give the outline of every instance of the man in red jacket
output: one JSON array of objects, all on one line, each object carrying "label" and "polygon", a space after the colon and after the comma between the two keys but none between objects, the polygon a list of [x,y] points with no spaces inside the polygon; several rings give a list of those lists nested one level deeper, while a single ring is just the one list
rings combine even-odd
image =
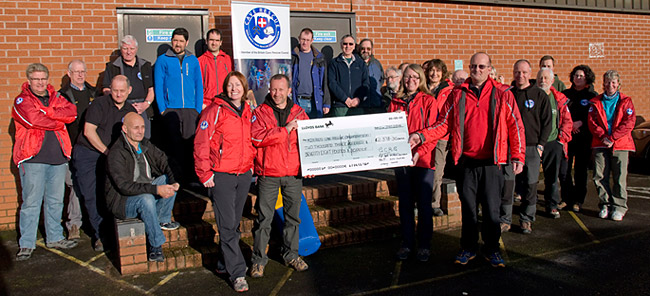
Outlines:
[{"label": "man in red jacket", "polygon": [[215,28],[208,31],[206,35],[206,42],[208,50],[198,58],[202,74],[203,86],[203,110],[213,101],[215,96],[219,94],[223,88],[224,80],[227,74],[234,70],[233,69],[232,60],[230,56],[220,49],[223,40],[221,31]]},{"label": "man in red jacket", "polygon": [[254,110],[251,128],[252,141],[257,150],[254,166],[254,171],[258,178],[258,197],[256,203],[258,215],[254,232],[254,245],[252,259],[253,266],[251,272],[251,277],[263,277],[264,268],[268,261],[266,252],[279,188],[281,191],[284,210],[285,224],[283,230],[283,242],[282,255],[285,263],[300,271],[308,270],[308,266],[298,254],[298,230],[300,222],[299,218],[302,188],[302,178],[300,174],[300,162],[298,150],[297,127],[297,120],[308,120],[309,118],[302,108],[296,104],[288,97],[291,91],[289,78],[282,74],[276,74],[270,80],[269,94],[264,103]]},{"label": "man in red jacket", "polygon": [[23,84],[21,94],[15,98],[12,115],[16,127],[13,160],[19,169],[22,192],[22,203],[20,209],[20,229],[19,250],[16,256],[16,261],[29,260],[35,247],[42,203],[43,205],[46,246],[50,248],[67,249],[77,246],[77,241],[64,239],[61,221],[63,207],[65,179],[72,148],[66,125],[76,119],[76,106],[56,92],[53,86],[49,84],[49,71],[43,64],[35,63],[27,67],[26,74],[28,81]]},{"label": "man in red jacket", "polygon": [[[420,144],[436,141],[448,133],[450,137],[452,157],[461,170],[457,181],[462,210],[461,250],[456,258],[456,263],[463,265],[475,258],[478,247],[479,232],[477,211],[478,203],[482,204],[483,217],[482,238],[485,243],[483,251],[485,258],[495,267],[506,267],[499,251],[500,228],[499,209],[501,201],[503,182],[502,165],[507,164],[509,152],[514,173],[518,174],[522,171],[525,154],[525,135],[521,118],[512,93],[507,90],[507,86],[501,85],[488,77],[491,69],[491,59],[486,53],[479,52],[470,57],[470,78],[458,87],[454,88],[447,101],[439,113],[437,122],[430,127],[411,135],[409,139],[412,148]],[[413,157],[415,162],[420,156],[416,153]]]},{"label": "man in red jacket", "polygon": [[[599,217],[605,219],[609,217],[615,221],[621,221],[628,210],[627,201],[626,181],[629,151],[635,151],[635,145],[631,133],[635,123],[635,110],[631,98],[619,92],[620,84],[620,77],[616,70],[608,70],[603,77],[603,83],[604,93],[592,99],[588,115],[588,126],[593,136],[592,141],[592,148],[594,152],[594,175],[593,179],[598,193],[600,210]],[[613,189],[609,187],[609,178],[610,170],[614,175]]]}]

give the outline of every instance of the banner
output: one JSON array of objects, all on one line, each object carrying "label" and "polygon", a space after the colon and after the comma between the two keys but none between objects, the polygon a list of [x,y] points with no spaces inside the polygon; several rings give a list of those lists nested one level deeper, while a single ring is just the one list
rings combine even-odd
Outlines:
[{"label": "banner", "polygon": [[233,51],[234,59],[291,59],[290,21],[290,9],[289,5],[285,5],[262,3],[255,3],[237,2],[233,1],[231,4]]},{"label": "banner", "polygon": [[401,112],[305,120],[298,121],[298,131],[299,147],[302,175],[320,175],[404,166],[412,165],[412,155],[408,141],[409,137],[405,113]]}]

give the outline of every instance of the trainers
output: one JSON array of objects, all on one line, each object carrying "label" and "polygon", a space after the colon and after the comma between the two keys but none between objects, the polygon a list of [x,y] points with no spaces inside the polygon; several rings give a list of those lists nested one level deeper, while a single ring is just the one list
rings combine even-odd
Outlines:
[{"label": "trainers", "polygon": [[250,273],[251,277],[255,278],[259,278],[263,276],[265,266],[260,264],[253,264]]},{"label": "trainers", "polygon": [[468,262],[476,257],[476,253],[474,252],[463,250],[461,250],[459,254],[456,256],[455,261],[456,264],[466,265]]},{"label": "trainers", "polygon": [[532,232],[532,223],[528,221],[525,221],[521,222],[521,229],[523,234],[531,234]]},{"label": "trainers", "polygon": [[154,262],[164,262],[165,260],[164,256],[162,252],[162,248],[160,247],[151,247],[150,251],[148,255],[148,260]]},{"label": "trainers", "polygon": [[173,221],[171,222],[165,223],[161,223],[160,226],[162,230],[173,230],[178,229],[180,225],[178,222]]},{"label": "trainers", "polygon": [[549,213],[549,215],[555,219],[561,218],[560,217],[560,213],[558,209],[551,209]]},{"label": "trainers", "polygon": [[104,251],[104,247],[102,242],[100,241],[102,240],[96,240],[93,246],[94,251],[98,252],[102,252]]},{"label": "trainers", "polygon": [[612,216],[611,214],[611,219],[614,221],[621,221],[623,220],[624,214],[619,211],[613,211]]},{"label": "trainers", "polygon": [[441,208],[433,208],[433,216],[437,217],[445,215],[444,214],[444,213]]},{"label": "trainers", "polygon": [[500,223],[501,234],[502,233],[509,232],[511,228],[511,225],[507,223]]},{"label": "trainers", "polygon": [[20,248],[17,254],[16,255],[16,261],[22,261],[27,260],[32,257],[31,256],[34,249],[28,248]]},{"label": "trainers", "polygon": [[418,260],[422,262],[426,262],[429,260],[430,254],[430,250],[428,249],[420,248],[422,249],[418,249],[417,256],[416,256]]},{"label": "trainers", "polygon": [[521,202],[521,200],[522,198],[520,194],[516,193],[515,193],[513,197],[513,201],[516,202]]},{"label": "trainers", "polygon": [[397,258],[400,260],[404,260],[408,259],[410,253],[410,249],[405,247],[401,247],[396,254]]},{"label": "trainers", "polygon": [[580,212],[581,208],[581,205],[578,203],[574,204],[572,207],[572,211],[577,213]]},{"label": "trainers", "polygon": [[233,287],[236,292],[245,292],[249,290],[249,287],[247,282],[245,279],[245,277],[239,277],[235,279],[233,283]]},{"label": "trainers", "polygon": [[287,261],[287,265],[293,267],[295,270],[300,272],[305,271],[308,269],[308,265],[306,263],[302,258],[298,257],[294,259],[288,262]]},{"label": "trainers", "polygon": [[80,231],[77,225],[72,225],[70,229],[68,231],[68,240],[76,240],[80,239]]},{"label": "trainers", "polygon": [[603,219],[607,219],[609,215],[609,211],[607,206],[606,205],[602,205],[604,206],[601,206],[601,209],[599,213],[599,217]]},{"label": "trainers", "polygon": [[499,252],[495,252],[485,256],[485,259],[494,267],[505,267],[505,263]]},{"label": "trainers", "polygon": [[61,240],[56,242],[46,243],[47,248],[64,249],[70,249],[75,247],[79,244],[76,241],[72,240],[63,239]]},{"label": "trainers", "polygon": [[560,210],[564,209],[567,205],[567,203],[563,201],[559,203],[557,207],[558,210]]}]

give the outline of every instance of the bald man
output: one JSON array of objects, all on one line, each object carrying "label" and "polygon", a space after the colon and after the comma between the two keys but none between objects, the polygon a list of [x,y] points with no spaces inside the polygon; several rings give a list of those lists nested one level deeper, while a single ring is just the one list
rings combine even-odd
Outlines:
[{"label": "bald man", "polygon": [[[94,250],[100,252],[104,250],[102,239],[108,234],[113,232],[112,227],[102,225],[105,214],[105,202],[97,200],[97,184],[104,184],[104,170],[105,156],[108,152],[108,147],[119,137],[122,124],[122,118],[128,113],[137,111],[126,99],[131,91],[130,81],[126,76],[118,75],[112,79],[110,95],[105,95],[94,100],[87,109],[83,120],[83,129],[80,133],[73,150],[72,162],[74,169],[74,181],[78,187],[78,191],[86,209],[91,226],[91,230],[87,234],[91,237]],[[98,192],[105,192],[101,188]]]},{"label": "bald man", "polygon": [[179,228],[179,224],[171,220],[173,206],[179,186],[169,165],[166,155],[145,138],[145,124],[143,118],[135,112],[129,112],[124,118],[120,136],[110,149],[107,160],[106,197],[106,202],[109,209],[118,219],[139,218],[144,222],[148,245],[148,261],[164,262],[161,245],[166,241],[162,230],[171,230]]}]

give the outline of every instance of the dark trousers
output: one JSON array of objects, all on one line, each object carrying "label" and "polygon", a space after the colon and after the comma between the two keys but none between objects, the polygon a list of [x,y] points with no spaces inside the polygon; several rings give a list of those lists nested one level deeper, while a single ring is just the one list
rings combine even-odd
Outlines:
[{"label": "dark trousers", "polygon": [[74,182],[83,201],[93,233],[88,233],[92,238],[97,239],[103,238],[104,233],[100,231],[106,211],[106,207],[103,194],[105,170],[105,157],[99,152],[78,144],[74,146],[72,161],[74,168]]},{"label": "dark trousers", "polygon": [[293,176],[279,177],[266,177],[262,176],[257,179],[258,187],[258,198],[256,202],[256,207],[258,214],[254,231],[254,242],[252,262],[257,264],[266,265],[268,261],[266,249],[270,236],[271,228],[271,224],[273,220],[279,189],[282,194],[282,199],[284,218],[282,256],[286,263],[298,257],[299,241],[300,210],[302,191],[302,178]]},{"label": "dark trousers", "polygon": [[220,247],[224,260],[226,270],[232,282],[239,277],[244,277],[246,272],[246,263],[239,245],[240,237],[240,231],[239,227],[243,212],[244,207],[250,187],[252,174],[250,171],[246,173],[238,175],[215,172],[214,179],[215,186],[208,189],[208,194],[212,201],[214,210],[216,223],[218,228],[220,243]]},{"label": "dark trousers", "polygon": [[165,110],[163,116],[163,120],[165,127],[165,133],[164,148],[172,164],[180,173],[181,181],[185,183],[197,180],[194,172],[193,143],[198,117],[198,113],[195,109],[187,108],[170,108]]},{"label": "dark trousers", "polygon": [[[562,189],[561,192],[562,200],[569,204],[577,204],[581,205],[585,199],[587,191],[587,185],[588,171],[592,154],[590,144],[591,138],[587,139],[575,139],[568,144],[568,160],[562,161],[559,175],[560,183]],[[572,166],[574,171],[572,177]]]},{"label": "dark trousers", "polygon": [[515,175],[512,168],[511,164],[506,165],[502,165],[501,168],[503,173],[504,179],[504,183],[502,196],[500,208],[500,219],[501,223],[512,224],[512,218],[513,198],[515,190]]},{"label": "dark trousers", "polygon": [[433,229],[433,220],[432,198],[433,194],[434,170],[420,167],[401,167],[395,169],[395,173],[398,186],[399,202],[400,225],[403,239],[402,246],[407,248],[414,249],[415,245],[415,239],[416,227],[414,209],[417,203],[418,214],[417,233],[418,247],[422,249],[429,249],[431,245],[431,241]]},{"label": "dark trousers", "polygon": [[561,161],[564,157],[562,144],[556,140],[547,142],[542,157],[542,164],[544,176],[544,182],[545,186],[544,193],[545,205],[547,212],[553,209],[557,209],[557,207],[560,202],[559,187],[558,188],[560,165]]},{"label": "dark trousers", "polygon": [[482,218],[483,224],[481,229],[482,237],[484,244],[484,252],[489,253],[499,251],[500,228],[499,209],[501,199],[504,179],[503,174],[499,166],[492,164],[492,160],[476,160],[464,158],[460,165],[462,170],[460,178],[457,180],[462,209],[461,248],[466,250],[477,251],[478,247],[479,232],[478,217],[477,213],[479,203],[482,207]]},{"label": "dark trousers", "polygon": [[537,185],[539,177],[540,164],[541,160],[536,146],[526,146],[525,164],[521,173],[516,176],[517,187],[522,197],[522,201],[520,207],[520,221],[533,222],[535,221],[537,198]]}]

